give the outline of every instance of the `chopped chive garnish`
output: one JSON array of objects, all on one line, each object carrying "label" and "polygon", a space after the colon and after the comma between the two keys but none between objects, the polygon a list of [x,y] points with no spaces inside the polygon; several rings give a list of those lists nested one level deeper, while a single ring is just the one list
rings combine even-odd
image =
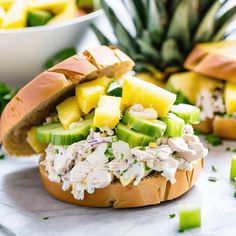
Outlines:
[{"label": "chopped chive garnish", "polygon": [[236,199],[236,192],[234,192],[234,196]]},{"label": "chopped chive garnish", "polygon": [[217,146],[222,145],[223,142],[222,141],[219,136],[218,136],[214,134],[210,134],[206,136],[206,138],[207,142],[213,146]]},{"label": "chopped chive garnish", "polygon": [[216,182],[217,180],[217,178],[213,176],[209,176],[211,177],[208,177],[208,181],[212,182]]},{"label": "chopped chive garnish", "polygon": [[236,148],[234,148],[233,147],[232,152],[236,152]]},{"label": "chopped chive garnish", "polygon": [[229,151],[232,149],[230,147],[225,147],[227,148],[224,150]]},{"label": "chopped chive garnish", "polygon": [[213,172],[217,172],[217,170],[215,166],[213,165],[212,164],[211,168]]},{"label": "chopped chive garnish", "polygon": [[48,217],[44,217],[43,220],[48,220],[50,218]]},{"label": "chopped chive garnish", "polygon": [[176,214],[171,214],[170,213],[169,218],[175,218]]}]

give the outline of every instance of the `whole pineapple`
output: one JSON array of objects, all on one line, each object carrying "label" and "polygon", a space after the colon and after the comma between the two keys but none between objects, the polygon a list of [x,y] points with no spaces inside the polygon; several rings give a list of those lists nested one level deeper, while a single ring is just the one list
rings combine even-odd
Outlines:
[{"label": "whole pineapple", "polygon": [[94,24],[92,27],[101,44],[110,45],[115,45],[128,54],[136,63],[136,71],[147,71],[153,74],[156,78],[161,79],[165,78],[167,74],[183,69],[183,62],[196,43],[218,41],[224,39],[233,32],[227,32],[227,28],[234,19],[236,15],[236,3],[232,6],[228,7],[226,11],[222,11],[228,0],[221,1],[219,0],[122,0],[129,13],[135,27],[135,35],[132,35],[120,21],[113,10],[105,0],[101,0],[101,5],[113,29],[117,42],[111,42]]}]

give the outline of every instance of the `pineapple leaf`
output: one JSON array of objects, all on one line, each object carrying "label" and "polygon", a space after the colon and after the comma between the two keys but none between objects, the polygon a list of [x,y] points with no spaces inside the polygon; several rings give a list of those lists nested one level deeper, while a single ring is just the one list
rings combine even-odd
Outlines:
[{"label": "pineapple leaf", "polygon": [[160,55],[158,51],[151,45],[146,43],[145,41],[141,39],[137,39],[137,42],[140,47],[140,49],[141,53],[142,53],[146,56],[152,58],[155,62],[159,62],[160,60]]},{"label": "pineapple leaf", "polygon": [[179,49],[177,44],[175,40],[171,39],[167,39],[163,44],[161,50],[162,63],[163,61],[164,63],[164,67],[168,66],[177,65],[181,65],[183,62],[183,56]]},{"label": "pineapple leaf", "polygon": [[227,11],[221,16],[216,20],[216,28],[217,30],[214,35],[213,39],[214,41],[218,41],[224,39],[226,36],[226,31],[228,27],[236,17],[236,6],[234,6]]},{"label": "pineapple leaf", "polygon": [[217,0],[199,0],[199,9],[201,18],[205,15],[216,1],[219,1]]},{"label": "pineapple leaf", "polygon": [[176,39],[179,45],[181,45],[181,48],[184,52],[185,54],[188,50],[190,45],[190,35],[189,26],[188,7],[188,0],[182,0],[178,5],[169,25],[169,29],[167,34],[168,38],[172,38]]},{"label": "pineapple leaf", "polygon": [[131,13],[135,27],[136,31],[136,35],[139,37],[140,35],[141,37],[142,31],[146,26],[146,18],[147,18],[145,9],[145,5],[144,5],[142,0],[138,0],[132,1],[134,0],[127,0],[129,1],[122,0],[128,11],[131,12]]},{"label": "pineapple leaf", "polygon": [[[165,11],[162,1],[150,0],[148,6],[148,28],[153,44],[160,44],[163,38],[163,35],[165,31],[164,27],[165,25],[165,19],[163,16],[165,15]],[[158,4],[157,6],[157,2],[159,2]]]},{"label": "pineapple leaf", "polygon": [[165,7],[166,7],[169,18],[171,18],[173,15],[178,5],[179,1],[180,0],[166,0],[165,3]]},{"label": "pineapple leaf", "polygon": [[189,24],[189,28],[192,36],[195,31],[199,22],[199,0],[194,0],[196,1],[190,1],[188,2],[189,6],[188,14]]},{"label": "pineapple leaf", "polygon": [[221,6],[221,2],[218,0],[210,7],[210,8],[202,20],[200,24],[194,37],[194,42],[205,42],[210,41],[211,38],[214,33],[215,29],[215,16]]},{"label": "pineapple leaf", "polygon": [[119,20],[114,12],[111,7],[107,4],[105,0],[101,0],[101,4],[107,16],[110,21],[113,28],[113,31],[118,41],[118,43],[121,49],[125,51],[132,57],[136,52],[138,48],[134,38],[131,35],[122,24]]},{"label": "pineapple leaf", "polygon": [[115,45],[99,30],[94,24],[93,24],[90,25],[92,29],[95,34],[101,45],[109,45],[107,46],[111,45]]}]

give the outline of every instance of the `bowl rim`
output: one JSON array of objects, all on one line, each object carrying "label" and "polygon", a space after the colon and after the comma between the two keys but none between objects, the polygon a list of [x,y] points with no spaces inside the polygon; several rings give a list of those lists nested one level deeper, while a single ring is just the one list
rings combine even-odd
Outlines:
[{"label": "bowl rim", "polygon": [[0,29],[0,35],[14,34],[23,33],[40,32],[44,31],[48,31],[54,29],[62,28],[66,27],[70,25],[74,25],[80,23],[96,18],[102,15],[103,14],[103,10],[101,9],[99,9],[92,12],[82,16],[77,17],[74,19],[70,20],[60,23],[53,25],[40,26],[28,27],[13,29]]}]

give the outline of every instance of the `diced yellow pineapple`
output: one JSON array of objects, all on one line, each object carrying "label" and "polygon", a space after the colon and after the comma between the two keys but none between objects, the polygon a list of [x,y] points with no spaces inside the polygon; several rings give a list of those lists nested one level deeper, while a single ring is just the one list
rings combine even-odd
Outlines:
[{"label": "diced yellow pineapple", "polygon": [[195,104],[196,104],[197,98],[202,89],[206,89],[210,91],[212,91],[223,83],[219,81],[203,75],[193,72],[184,72],[182,73],[177,73],[172,75],[169,79],[168,84],[167,82],[167,87],[171,87],[171,90],[178,92],[180,91],[186,97],[190,103]]},{"label": "diced yellow pineapple", "polygon": [[60,121],[65,129],[68,129],[71,123],[80,121],[81,115],[81,114],[77,100],[78,99],[74,96],[68,98],[57,106],[58,116]]},{"label": "diced yellow pineapple", "polygon": [[34,127],[30,129],[27,133],[27,137],[26,139],[28,143],[36,153],[40,153],[44,151],[46,149],[47,145],[48,144],[41,143],[37,141],[36,136],[36,127]]},{"label": "diced yellow pineapple", "polygon": [[5,12],[3,8],[3,7],[0,6],[0,29],[5,16]]},{"label": "diced yellow pineapple", "polygon": [[235,84],[228,82],[227,82],[225,86],[224,94],[225,98],[225,102],[227,114],[232,114],[236,112],[236,84]]},{"label": "diced yellow pineapple", "polygon": [[119,122],[121,115],[120,106],[121,102],[121,98],[117,97],[109,96],[101,96],[99,100],[98,106],[95,110],[94,120],[93,125],[96,127],[101,128],[108,127],[111,129],[115,128],[115,127]]},{"label": "diced yellow pineapple", "polygon": [[140,104],[147,108],[150,107],[154,108],[158,113],[158,116],[164,116],[169,112],[170,108],[174,103],[176,99],[176,95],[157,86],[145,81],[143,81],[137,78],[128,78],[124,79],[122,98],[122,107],[129,107],[135,104]]},{"label": "diced yellow pineapple", "polygon": [[11,6],[9,10],[6,14],[2,23],[2,28],[6,29],[15,28],[21,28],[26,26],[27,12],[26,3],[22,0],[16,0]]},{"label": "diced yellow pineapple", "polygon": [[60,22],[62,22],[76,18],[78,14],[78,7],[76,1],[77,0],[68,0],[68,3],[66,7],[48,22],[49,26],[51,24],[56,24]]},{"label": "diced yellow pineapple", "polygon": [[2,8],[6,11],[8,11],[11,6],[15,1],[16,0],[0,0],[0,7],[4,7]]},{"label": "diced yellow pineapple", "polygon": [[76,90],[76,95],[78,102],[79,106],[81,110],[84,114],[88,114],[91,110],[97,107],[100,96],[105,94],[108,86],[109,84],[112,80],[108,78],[104,77],[81,84],[77,85]]},{"label": "diced yellow pineapple", "polygon": [[68,5],[70,0],[49,0],[51,1],[46,0],[42,0],[32,1],[33,0],[29,1],[28,8],[31,10],[47,10],[51,11],[55,14],[60,14],[58,13],[63,12]]}]

